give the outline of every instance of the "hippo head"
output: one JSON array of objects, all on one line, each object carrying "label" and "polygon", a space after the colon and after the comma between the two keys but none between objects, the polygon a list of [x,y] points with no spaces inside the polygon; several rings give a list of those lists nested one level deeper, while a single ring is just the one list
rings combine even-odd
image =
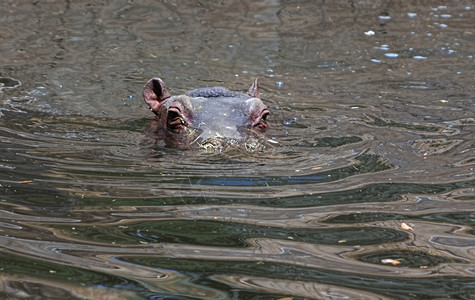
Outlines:
[{"label": "hippo head", "polygon": [[205,148],[219,149],[226,143],[238,144],[246,140],[252,132],[264,132],[267,128],[266,119],[270,112],[260,99],[257,78],[246,94],[237,92],[233,92],[221,87],[216,87],[196,89],[188,92],[183,95],[171,96],[160,78],[152,78],[146,84],[143,91],[144,100],[157,117],[153,122],[153,130],[155,134],[164,139],[167,145],[180,148],[188,148],[195,144]]}]

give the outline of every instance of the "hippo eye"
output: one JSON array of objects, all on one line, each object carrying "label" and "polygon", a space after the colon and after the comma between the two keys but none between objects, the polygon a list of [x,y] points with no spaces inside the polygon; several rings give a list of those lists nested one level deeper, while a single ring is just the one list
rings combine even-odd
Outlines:
[{"label": "hippo eye", "polygon": [[269,115],[269,111],[265,110],[262,114],[261,119],[263,122],[267,124],[267,118]]},{"label": "hippo eye", "polygon": [[174,110],[171,110],[168,112],[167,125],[171,130],[180,130],[184,128],[187,124],[186,120],[182,117],[180,113]]},{"label": "hippo eye", "polygon": [[266,131],[267,127],[268,127],[267,122],[267,118],[269,114],[269,110],[265,109],[261,112],[260,116],[257,121],[253,126],[253,127],[262,132]]}]

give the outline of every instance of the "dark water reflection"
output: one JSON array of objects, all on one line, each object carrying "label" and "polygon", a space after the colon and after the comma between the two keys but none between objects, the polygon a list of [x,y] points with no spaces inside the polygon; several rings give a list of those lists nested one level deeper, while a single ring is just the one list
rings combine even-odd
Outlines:
[{"label": "dark water reflection", "polygon": [[[468,299],[475,297],[474,178],[474,106],[475,4],[471,1],[444,2],[436,1],[200,1],[3,1],[0,5],[0,237],[0,294],[2,298],[75,299],[276,299],[288,296],[297,299],[393,299],[447,298]],[[235,151],[214,154],[168,148],[145,134],[153,119],[140,97],[144,82],[154,76],[161,76],[173,94],[204,86],[220,85],[244,92],[255,77],[260,77],[262,97],[271,111],[267,148],[257,152]]]}]

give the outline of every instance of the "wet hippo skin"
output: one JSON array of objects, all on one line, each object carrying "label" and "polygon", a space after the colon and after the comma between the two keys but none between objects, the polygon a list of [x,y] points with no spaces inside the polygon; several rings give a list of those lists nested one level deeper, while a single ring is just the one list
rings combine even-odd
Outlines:
[{"label": "wet hippo skin", "polygon": [[152,124],[153,132],[169,146],[181,148],[189,148],[192,144],[203,145],[220,145],[224,140],[236,143],[247,139],[250,134],[264,133],[268,126],[266,121],[269,111],[264,103],[260,99],[258,82],[256,78],[246,94],[238,92],[230,91],[222,87],[199,88],[188,92],[182,95],[171,96],[160,78],[152,78],[146,84],[143,91],[144,100],[157,117]]}]

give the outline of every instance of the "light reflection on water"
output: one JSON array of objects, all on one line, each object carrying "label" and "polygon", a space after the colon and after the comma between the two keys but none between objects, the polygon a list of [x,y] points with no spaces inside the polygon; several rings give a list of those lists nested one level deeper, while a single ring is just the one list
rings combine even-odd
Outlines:
[{"label": "light reflection on water", "polygon": [[[105,299],[155,298],[249,299],[254,298],[404,298],[437,297],[469,299],[474,296],[474,131],[472,2],[459,2],[445,6],[427,1],[404,5],[382,2],[267,1],[214,4],[146,1],[98,3],[2,3],[0,8],[10,16],[2,18],[0,86],[0,216],[1,296],[9,297],[20,292],[33,296],[76,298],[80,295]],[[272,112],[268,137],[276,142],[257,152],[233,151],[213,154],[167,148],[144,134],[152,119],[141,99],[142,85],[152,76],[161,76],[174,94],[202,86],[220,85],[244,92],[254,77],[260,77],[262,98]]]}]

